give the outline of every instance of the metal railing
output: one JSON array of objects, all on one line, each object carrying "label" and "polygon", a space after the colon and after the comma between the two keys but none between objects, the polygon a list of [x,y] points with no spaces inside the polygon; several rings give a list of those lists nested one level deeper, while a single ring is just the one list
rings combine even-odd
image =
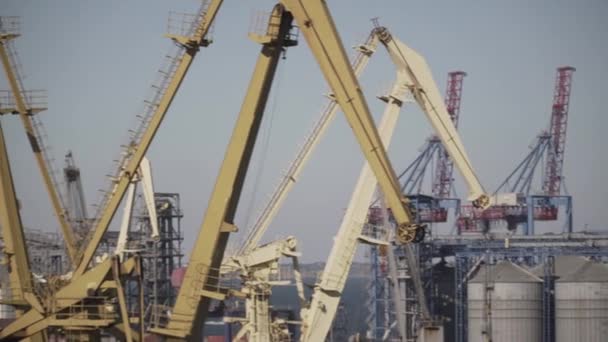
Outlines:
[{"label": "metal railing", "polygon": [[[47,108],[47,100],[46,93],[40,90],[26,91],[23,82],[24,77],[22,70],[23,68],[19,57],[12,40],[6,40],[4,43],[8,56],[10,67],[13,71],[19,93],[23,96],[26,108],[30,114],[34,114]],[[53,156],[51,147],[48,143],[48,135],[40,118],[36,115],[30,115],[31,120],[35,137],[37,141],[52,184],[58,197],[63,214],[67,215],[65,195],[62,190],[63,186],[63,182],[59,181],[58,173],[58,169],[53,166],[55,159]],[[15,17],[0,17],[0,21],[4,26],[16,20]],[[5,98],[0,101],[7,101],[7,105],[12,105],[16,106],[15,100],[9,101]]]},{"label": "metal railing", "polygon": [[[46,91],[42,90],[29,90],[27,91],[22,91],[21,95],[26,103],[28,111],[30,111],[30,114],[36,113],[47,109],[47,99],[48,99]],[[2,90],[0,93],[0,113],[9,113],[18,114],[18,111],[14,95],[11,91],[6,90]]]},{"label": "metal railing", "polygon": [[[144,134],[147,130],[153,117],[159,105],[176,73],[178,67],[187,51],[186,47],[175,42],[169,52],[165,57],[161,66],[154,80],[139,112],[136,116],[136,128],[128,131],[128,136],[126,143],[121,145],[122,150],[118,158],[114,159],[114,165],[113,170],[107,175],[108,181],[107,186],[100,190],[100,197],[94,206],[95,210],[91,227],[96,227],[112,196],[115,192],[120,179],[123,177],[125,169],[133,156],[135,148],[139,145]],[[195,36],[206,13],[209,5],[209,0],[204,0],[198,13],[188,18],[188,20],[179,25],[177,29],[187,37],[191,37]],[[80,244],[80,252],[84,252],[84,246],[88,245],[94,233],[92,228]]]},{"label": "metal railing", "polygon": [[3,16],[1,17],[0,18],[0,34],[12,35],[16,35],[19,34],[20,30],[20,18],[16,16]]}]

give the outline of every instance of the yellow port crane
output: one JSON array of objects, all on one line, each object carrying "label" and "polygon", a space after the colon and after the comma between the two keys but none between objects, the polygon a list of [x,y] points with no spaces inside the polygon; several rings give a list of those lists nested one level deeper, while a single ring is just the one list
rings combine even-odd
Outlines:
[{"label": "yellow port crane", "polygon": [[[50,327],[68,328],[73,331],[91,332],[95,332],[102,328],[108,328],[122,339],[129,341],[144,337],[141,331],[139,335],[132,331],[129,318],[126,314],[124,292],[120,279],[134,274],[141,282],[141,270],[138,258],[131,258],[121,263],[117,258],[106,259],[89,268],[97,249],[115,214],[138,168],[178,90],[193,60],[200,48],[210,45],[207,35],[222,1],[204,1],[195,20],[192,30],[183,34],[170,34],[166,35],[180,48],[175,56],[167,56],[171,59],[167,66],[159,71],[160,79],[159,83],[152,86],[157,90],[151,102],[146,102],[146,114],[141,117],[142,123],[133,136],[119,164],[118,172],[112,179],[112,187],[100,207],[100,211],[91,226],[90,234],[85,238],[76,254],[74,265],[75,269],[68,280],[62,280],[54,291],[43,299],[44,308],[31,309],[0,331],[0,340],[17,339],[32,336]],[[27,257],[26,246],[19,248]],[[116,314],[119,306],[121,315]]]},{"label": "yellow port crane", "polygon": [[[120,265],[116,258],[104,261],[89,270],[89,265],[101,240],[111,221],[139,164],[150,144],[199,47],[209,44],[205,37],[223,1],[205,2],[192,35],[170,37],[185,50],[175,62],[161,90],[162,96],[151,105],[155,109],[128,147],[111,190],[100,215],[93,226],[91,235],[85,242],[77,258],[76,268],[70,281],[47,299],[53,305],[45,311],[30,310],[0,332],[0,338],[26,337],[54,325],[88,328],[95,327],[123,328],[126,340],[134,339],[135,335],[130,333],[129,318],[124,315],[93,319],[89,309],[83,309],[75,314],[67,314],[73,307],[91,301],[91,294],[106,294],[105,301],[96,304],[97,308],[111,306],[109,300],[116,297],[120,305],[120,312],[124,314],[124,294],[121,290],[120,275],[132,272],[134,265],[131,258]],[[390,164],[360,87],[351,67],[328,9],[323,0],[284,0],[280,2],[296,21],[331,88],[332,92],[350,124],[363,152],[385,195],[396,221],[396,235],[401,243],[410,243],[423,228],[413,223],[406,199],[401,194],[394,170]],[[223,220],[229,216],[227,203],[210,203],[202,229],[195,245],[184,283],[172,312],[182,319],[172,318],[162,332],[176,338],[194,340],[201,334],[206,314],[204,309],[210,298],[221,298],[224,294],[217,294],[206,289],[218,282],[203,268],[212,269],[221,262],[228,233],[236,228],[232,222]],[[233,185],[245,175],[235,175],[235,170],[246,171],[233,159],[248,160],[252,151],[242,146],[252,146],[244,136],[233,136],[234,141],[241,142],[240,146],[229,145],[228,151],[235,150],[242,153],[227,153],[227,161],[231,161],[229,176],[219,178],[215,189],[224,196],[231,195],[233,189],[219,189]],[[229,203],[234,206],[238,201],[237,195]],[[252,133],[246,127],[238,131]],[[250,99],[256,102],[260,99]]]}]

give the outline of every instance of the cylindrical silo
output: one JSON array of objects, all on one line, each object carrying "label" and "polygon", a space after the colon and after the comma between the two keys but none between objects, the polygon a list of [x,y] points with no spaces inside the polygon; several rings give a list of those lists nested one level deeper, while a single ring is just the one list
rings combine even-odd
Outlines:
[{"label": "cylindrical silo", "polygon": [[[554,257],[554,276],[561,278],[577,270],[582,266],[588,262],[588,259],[581,256],[571,255],[558,255]],[[545,277],[545,265],[542,263],[530,269],[532,273],[541,278]]]},{"label": "cylindrical silo", "polygon": [[588,261],[576,270],[556,280],[555,288],[556,338],[557,342],[603,342],[608,340],[608,267],[596,262]]},{"label": "cylindrical silo", "polygon": [[523,268],[505,260],[495,265],[484,265],[468,283],[467,287],[468,297],[468,342],[484,342],[490,340],[494,342],[537,342],[542,340],[542,280]]}]

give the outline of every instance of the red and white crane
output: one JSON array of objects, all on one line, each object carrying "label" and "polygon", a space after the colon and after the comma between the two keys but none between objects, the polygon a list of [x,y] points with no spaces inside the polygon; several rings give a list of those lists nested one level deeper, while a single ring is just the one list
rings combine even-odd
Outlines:
[{"label": "red and white crane", "polygon": [[[457,222],[460,232],[469,232],[488,231],[491,223],[506,222],[508,230],[515,231],[519,225],[525,224],[524,234],[534,234],[534,221],[553,221],[558,220],[558,207],[565,206],[566,226],[566,231],[572,231],[572,199],[564,191],[563,173],[568,115],[573,74],[576,69],[570,66],[557,67],[553,98],[552,111],[548,130],[540,133],[530,151],[518,165],[501,184],[495,192],[508,191],[510,195],[515,197],[516,204],[502,204],[498,196],[492,197],[498,202],[484,211],[468,206],[463,206],[460,217]],[[541,174],[540,191],[532,191],[535,176]],[[544,172],[538,171],[541,164]],[[541,160],[545,160],[544,166]]]}]

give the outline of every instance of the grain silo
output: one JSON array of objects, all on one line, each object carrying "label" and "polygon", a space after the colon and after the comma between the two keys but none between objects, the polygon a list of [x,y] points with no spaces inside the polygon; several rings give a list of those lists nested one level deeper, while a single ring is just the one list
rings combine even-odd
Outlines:
[{"label": "grain silo", "polygon": [[[587,263],[588,259],[581,256],[573,255],[558,255],[554,257],[553,264],[554,264],[553,275],[559,278],[561,278],[579,269],[579,268]],[[545,264],[542,263],[530,269],[531,272],[541,278],[543,278],[545,274]]]},{"label": "grain silo", "polygon": [[468,341],[473,342],[490,340],[494,342],[537,342],[542,340],[542,280],[525,269],[505,260],[495,265],[484,265],[468,283]]},{"label": "grain silo", "polygon": [[603,264],[591,261],[587,262],[570,273],[558,279],[555,286],[556,342],[605,342],[608,337],[608,267]]}]

